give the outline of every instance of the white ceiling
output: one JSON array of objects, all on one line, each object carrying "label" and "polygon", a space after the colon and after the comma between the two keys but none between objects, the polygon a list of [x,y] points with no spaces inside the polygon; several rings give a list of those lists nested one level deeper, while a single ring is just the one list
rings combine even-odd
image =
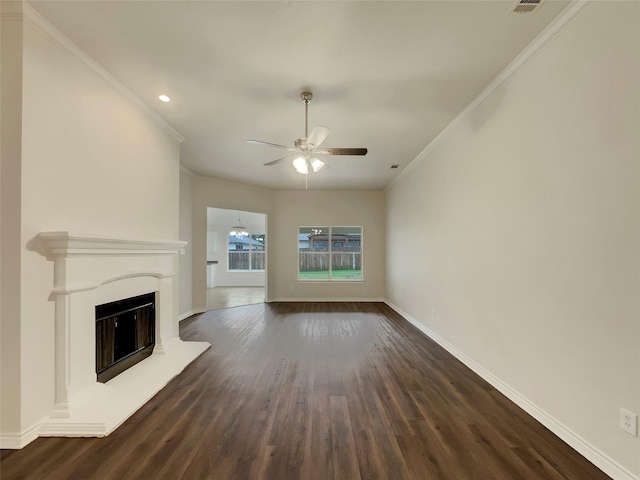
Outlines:
[{"label": "white ceiling", "polygon": [[[245,143],[248,138],[289,145],[304,134],[304,107],[299,94],[306,89],[315,94],[309,109],[309,128],[318,123],[333,129],[323,147],[367,147],[370,151],[366,157],[329,157],[330,167],[308,177],[310,189],[382,189],[403,169],[568,5],[569,1],[547,0],[532,14],[509,13],[514,4],[513,0],[369,1],[49,1],[29,1],[34,8],[137,95],[186,138],[181,149],[181,163],[196,173],[273,189],[304,189],[305,183],[288,162],[266,168],[263,163],[282,157],[280,150]],[[173,99],[166,105],[156,99],[163,92]],[[391,164],[401,165],[392,171]]]}]

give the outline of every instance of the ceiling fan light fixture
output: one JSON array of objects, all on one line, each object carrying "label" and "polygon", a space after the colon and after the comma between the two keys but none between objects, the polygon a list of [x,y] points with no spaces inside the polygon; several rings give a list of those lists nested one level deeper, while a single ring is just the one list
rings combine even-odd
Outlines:
[{"label": "ceiling fan light fixture", "polygon": [[313,172],[317,172],[321,170],[325,165],[325,163],[319,159],[315,157],[311,159],[311,166],[313,170]]},{"label": "ceiling fan light fixture", "polygon": [[299,174],[306,175],[310,173],[315,173],[321,170],[325,166],[325,162],[315,157],[311,158],[306,158],[301,156],[294,159],[293,164],[294,168]]},{"label": "ceiling fan light fixture", "polygon": [[[304,136],[295,140],[292,148],[285,145],[277,144],[256,140],[247,140],[247,143],[269,146],[292,152],[297,156],[292,163],[295,170],[302,175],[307,175],[311,173],[316,173],[324,168],[325,162],[316,157],[317,154],[323,155],[361,156],[367,154],[367,148],[324,148],[319,151],[319,147],[331,132],[329,128],[320,125],[316,125],[309,133],[308,126],[308,109],[309,103],[313,96],[310,92],[303,92],[301,95],[305,108],[305,123]],[[292,154],[268,162],[263,165],[270,166],[278,164],[285,160],[288,160]],[[532,0],[519,0],[522,1],[534,1]]]},{"label": "ceiling fan light fixture", "polygon": [[303,157],[302,156],[295,158],[293,161],[293,165],[296,171],[301,174],[306,175],[309,173],[309,167],[307,163],[307,160]]}]

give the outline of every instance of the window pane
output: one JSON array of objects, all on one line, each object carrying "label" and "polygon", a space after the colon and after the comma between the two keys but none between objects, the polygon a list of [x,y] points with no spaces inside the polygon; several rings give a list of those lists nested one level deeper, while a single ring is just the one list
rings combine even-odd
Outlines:
[{"label": "window pane", "polygon": [[299,279],[329,279],[329,227],[323,226],[318,227],[300,227],[298,236],[299,252]]},{"label": "window pane", "polygon": [[231,236],[228,237],[228,270],[250,270],[250,238],[245,236],[241,237]]},{"label": "window pane", "polygon": [[361,257],[361,249],[362,227],[332,227],[331,232],[332,261],[331,270],[331,279],[362,279]]},{"label": "window pane", "polygon": [[252,234],[251,237],[251,246],[253,251],[263,251],[265,250],[265,246],[266,236],[265,234]]},{"label": "window pane", "polygon": [[252,234],[251,237],[251,270],[265,270],[265,244],[266,234]]}]

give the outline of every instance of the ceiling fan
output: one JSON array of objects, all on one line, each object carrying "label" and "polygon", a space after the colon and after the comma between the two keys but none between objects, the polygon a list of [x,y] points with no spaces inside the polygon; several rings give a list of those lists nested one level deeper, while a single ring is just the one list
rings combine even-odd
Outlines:
[{"label": "ceiling fan", "polygon": [[308,129],[308,107],[313,95],[309,92],[302,92],[301,97],[305,105],[305,136],[294,141],[293,147],[256,140],[248,140],[247,143],[267,146],[281,149],[291,152],[285,156],[264,164],[266,166],[270,166],[278,164],[291,157],[295,157],[293,161],[293,165],[297,172],[305,175],[317,172],[325,166],[325,162],[317,156],[338,155],[363,156],[367,154],[367,148],[319,148],[331,131],[328,127],[316,125],[309,134]]}]

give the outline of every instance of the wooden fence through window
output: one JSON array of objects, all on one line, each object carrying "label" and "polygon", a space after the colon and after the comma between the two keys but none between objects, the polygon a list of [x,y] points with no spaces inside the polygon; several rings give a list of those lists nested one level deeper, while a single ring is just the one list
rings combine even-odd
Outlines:
[{"label": "wooden fence through window", "polygon": [[265,270],[265,251],[256,251],[252,252],[246,251],[229,251],[229,270]]},{"label": "wooden fence through window", "polygon": [[[299,269],[301,272],[310,271],[325,271],[329,270],[329,253],[299,252]],[[331,252],[332,270],[361,270],[361,252]]]}]

